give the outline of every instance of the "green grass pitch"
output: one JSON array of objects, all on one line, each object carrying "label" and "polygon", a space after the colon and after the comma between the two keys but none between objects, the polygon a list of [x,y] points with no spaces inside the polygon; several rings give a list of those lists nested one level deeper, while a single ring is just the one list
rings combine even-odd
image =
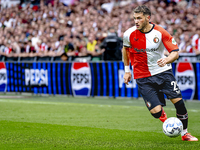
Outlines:
[{"label": "green grass pitch", "polygon": [[[185,150],[196,150],[200,149],[200,141],[196,142],[190,142],[182,141],[180,136],[175,138],[170,138],[165,135],[162,130],[162,122],[152,117],[141,99],[130,99],[96,98],[85,98],[81,97],[77,98],[64,96],[52,96],[48,97],[36,96],[30,96],[14,98],[6,98],[1,96],[0,103],[0,150],[48,150],[52,149],[67,150],[112,150],[116,149],[121,150],[141,150],[145,149],[154,150],[176,149]],[[189,115],[189,121],[188,130],[195,136],[200,139],[200,101],[188,101],[185,102]],[[164,108],[169,118],[175,116],[175,110],[170,101],[167,101],[167,106]]]}]

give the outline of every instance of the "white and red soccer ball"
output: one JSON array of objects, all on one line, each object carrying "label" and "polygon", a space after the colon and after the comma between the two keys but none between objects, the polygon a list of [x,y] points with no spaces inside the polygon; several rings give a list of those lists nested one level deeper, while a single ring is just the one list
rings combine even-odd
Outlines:
[{"label": "white and red soccer ball", "polygon": [[166,135],[170,137],[176,137],[180,135],[183,129],[183,125],[182,123],[178,118],[174,117],[171,117],[167,119],[163,124],[163,131],[165,134]]}]

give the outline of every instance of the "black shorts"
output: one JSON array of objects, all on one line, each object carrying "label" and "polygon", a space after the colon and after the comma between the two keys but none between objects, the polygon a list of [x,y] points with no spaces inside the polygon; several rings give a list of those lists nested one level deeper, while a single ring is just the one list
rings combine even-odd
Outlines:
[{"label": "black shorts", "polygon": [[153,76],[148,77],[144,78],[136,79],[137,85],[138,83],[139,90],[146,104],[148,109],[150,110],[155,107],[159,105],[164,106],[166,105],[166,100],[165,102],[164,94],[166,95],[168,99],[178,98],[182,98],[181,92],[177,84],[177,82],[173,74],[171,69]]}]

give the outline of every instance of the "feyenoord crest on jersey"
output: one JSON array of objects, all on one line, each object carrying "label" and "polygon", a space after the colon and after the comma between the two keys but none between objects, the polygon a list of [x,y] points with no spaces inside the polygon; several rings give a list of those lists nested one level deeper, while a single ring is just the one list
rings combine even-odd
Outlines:
[{"label": "feyenoord crest on jersey", "polygon": [[159,38],[157,37],[156,37],[153,39],[154,43],[158,43],[159,42]]}]

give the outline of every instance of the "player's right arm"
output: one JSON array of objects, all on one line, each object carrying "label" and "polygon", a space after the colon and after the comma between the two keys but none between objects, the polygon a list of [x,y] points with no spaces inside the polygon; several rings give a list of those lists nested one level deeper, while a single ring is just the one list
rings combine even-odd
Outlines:
[{"label": "player's right arm", "polygon": [[130,28],[124,32],[123,37],[123,50],[122,48],[123,60],[125,69],[123,70],[125,70],[124,79],[124,83],[128,85],[128,83],[131,79],[131,75],[132,77],[130,70],[130,63],[129,59],[130,61],[129,56],[130,56],[129,53],[130,53],[129,50],[132,46],[130,40],[130,34],[137,28],[133,27],[131,28]]},{"label": "player's right arm", "polygon": [[128,83],[131,79],[131,75],[129,63],[130,63],[129,60],[129,48],[124,46],[123,47],[122,51],[123,55],[123,58],[125,70],[124,79],[124,83],[128,85]]}]

